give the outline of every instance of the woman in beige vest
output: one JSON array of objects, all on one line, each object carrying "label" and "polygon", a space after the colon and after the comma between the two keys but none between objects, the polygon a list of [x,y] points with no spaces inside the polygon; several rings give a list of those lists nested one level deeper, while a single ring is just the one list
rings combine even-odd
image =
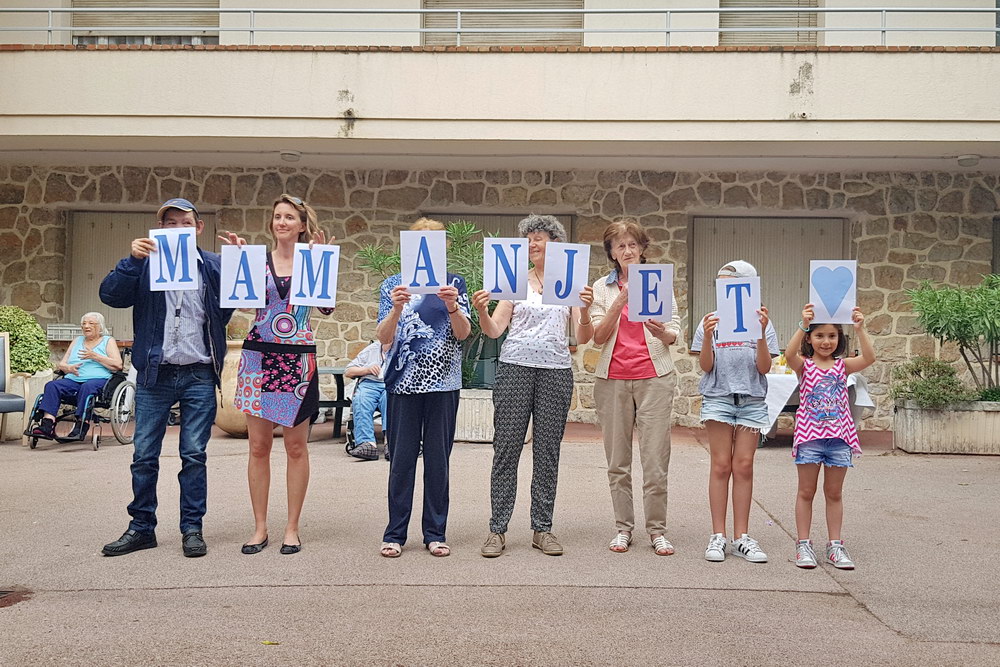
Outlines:
[{"label": "woman in beige vest", "polygon": [[644,254],[650,238],[636,221],[620,220],[609,225],[604,232],[604,249],[615,270],[593,283],[594,302],[591,308],[595,344],[604,346],[597,365],[594,392],[608,465],[608,475],[617,531],[609,546],[611,552],[628,552],[635,523],[631,474],[633,429],[639,432],[639,451],[643,473],[643,501],[646,529],[655,554],[672,555],[675,547],[666,539],[667,479],[670,454],[670,431],[672,423],[672,405],[676,384],[676,375],[668,347],[677,340],[680,330],[676,299],[672,299],[671,319],[668,323],[628,321],[629,266],[646,262]]}]

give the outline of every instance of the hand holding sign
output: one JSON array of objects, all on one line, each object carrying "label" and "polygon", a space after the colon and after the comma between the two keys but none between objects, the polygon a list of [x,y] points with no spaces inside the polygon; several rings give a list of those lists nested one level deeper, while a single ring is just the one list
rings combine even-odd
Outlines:
[{"label": "hand holding sign", "polygon": [[852,313],[856,303],[857,275],[857,263],[853,260],[836,261],[824,260],[812,260],[810,264],[809,301],[816,306],[816,317],[818,322],[848,324],[852,323]]},{"label": "hand holding sign", "polygon": [[717,294],[717,307],[715,315],[719,319],[716,328],[719,342],[755,341],[762,337],[762,320],[766,323],[766,310],[762,310],[760,304],[760,277],[741,277],[739,278],[725,278],[716,280]]},{"label": "hand holding sign", "polygon": [[579,294],[588,283],[590,251],[590,246],[585,244],[575,244],[550,241],[545,245],[545,279],[543,284],[542,303],[550,305],[577,306],[585,306]]},{"label": "hand holding sign", "polygon": [[446,232],[440,230],[418,231],[407,230],[400,233],[401,270],[402,284],[412,294],[436,294],[447,282]]},{"label": "hand holding sign", "polygon": [[197,229],[193,227],[181,227],[179,228],[160,228],[149,231],[149,239],[139,239],[133,242],[133,255],[136,254],[138,243],[140,252],[145,251],[149,258],[150,291],[174,291],[197,290],[200,286],[196,240]]}]

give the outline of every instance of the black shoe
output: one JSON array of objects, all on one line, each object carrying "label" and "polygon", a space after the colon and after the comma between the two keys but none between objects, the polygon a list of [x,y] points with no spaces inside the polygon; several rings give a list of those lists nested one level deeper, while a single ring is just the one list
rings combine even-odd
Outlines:
[{"label": "black shoe", "polygon": [[54,420],[50,418],[43,418],[39,424],[39,425],[26,434],[27,436],[48,439],[54,439],[55,437],[54,429],[55,425]]},{"label": "black shoe", "polygon": [[157,546],[156,538],[154,533],[139,533],[133,529],[129,529],[117,540],[108,544],[103,547],[102,552],[105,556],[116,556],[125,554],[144,549],[153,548]]},{"label": "black shoe", "polygon": [[194,532],[185,533],[182,540],[183,546],[183,553],[185,557],[200,557],[207,554],[207,545],[204,540],[200,531],[192,531]]},{"label": "black shoe", "polygon": [[89,423],[85,421],[78,421],[75,425],[72,430],[64,440],[72,442],[73,441],[81,441],[86,438],[89,428]]},{"label": "black shoe", "polygon": [[268,537],[265,537],[263,541],[259,543],[255,544],[249,544],[249,543],[242,545],[241,552],[248,555],[260,553],[268,544]]},{"label": "black shoe", "polygon": [[288,555],[295,554],[300,552],[302,548],[301,544],[294,545],[286,544],[282,544],[280,549],[280,553],[284,555]]}]

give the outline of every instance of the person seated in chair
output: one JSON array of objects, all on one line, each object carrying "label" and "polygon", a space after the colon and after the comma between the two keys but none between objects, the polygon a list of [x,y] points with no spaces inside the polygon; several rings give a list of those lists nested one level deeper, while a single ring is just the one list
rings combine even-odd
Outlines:
[{"label": "person seated in chair", "polygon": [[[384,379],[385,358],[390,346],[376,341],[364,348],[348,365],[345,371],[345,378],[357,378],[357,384],[351,401],[351,412],[354,422],[355,446],[348,451],[349,455],[366,460],[377,460],[379,456],[374,431],[374,413],[377,409],[381,414],[383,435],[388,432],[387,397]],[[387,443],[385,456],[388,461],[390,455]]]},{"label": "person seated in chair", "polygon": [[67,350],[57,368],[65,375],[46,383],[38,408],[44,413],[40,423],[31,432],[32,436],[50,439],[56,439],[54,431],[56,418],[62,403],[75,403],[77,422],[72,431],[65,439],[69,441],[84,440],[89,429],[88,416],[85,412],[90,397],[98,395],[114,371],[120,371],[123,366],[122,358],[115,339],[108,334],[103,314],[92,312],[84,315],[81,320],[83,335],[76,338]]}]

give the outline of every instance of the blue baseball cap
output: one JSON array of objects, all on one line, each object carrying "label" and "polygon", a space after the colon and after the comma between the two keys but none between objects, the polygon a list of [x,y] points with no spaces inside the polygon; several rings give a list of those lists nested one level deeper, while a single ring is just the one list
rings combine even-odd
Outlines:
[{"label": "blue baseball cap", "polygon": [[200,214],[194,205],[186,199],[180,198],[172,198],[163,203],[159,209],[157,215],[157,220],[162,220],[164,212],[168,209],[173,208],[186,212],[193,212],[196,219],[200,219]]}]

